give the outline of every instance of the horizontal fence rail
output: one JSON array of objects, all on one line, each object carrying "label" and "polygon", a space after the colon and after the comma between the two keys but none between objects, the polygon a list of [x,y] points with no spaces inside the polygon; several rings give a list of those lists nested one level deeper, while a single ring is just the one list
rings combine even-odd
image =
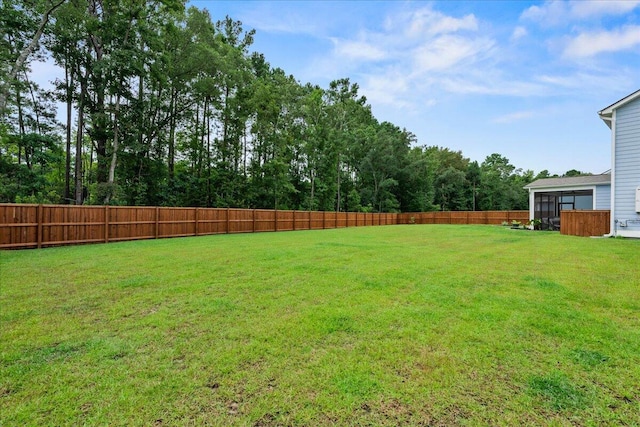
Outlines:
[{"label": "horizontal fence rail", "polygon": [[398,213],[333,212],[220,208],[144,207],[47,205],[21,204],[0,204],[0,249],[31,248],[89,243],[103,243],[119,241],[219,234],[307,230],[339,228],[362,226],[393,225],[398,223]]},{"label": "horizontal fence rail", "polygon": [[588,237],[593,236],[602,236],[610,233],[610,210],[567,210],[560,213],[560,234]]},{"label": "horizontal fence rail", "polygon": [[399,214],[399,224],[484,224],[499,225],[505,222],[511,223],[515,221],[522,223],[529,221],[529,211],[517,210],[512,211],[441,211]]},{"label": "horizontal fence rail", "polygon": [[43,247],[92,243],[104,243],[120,241],[219,234],[311,230],[367,226],[406,224],[498,224],[515,220],[523,222],[528,219],[528,211],[446,212],[404,213],[375,213],[218,208],[166,207],[90,206],[16,204],[0,204],[0,249],[39,248]]}]

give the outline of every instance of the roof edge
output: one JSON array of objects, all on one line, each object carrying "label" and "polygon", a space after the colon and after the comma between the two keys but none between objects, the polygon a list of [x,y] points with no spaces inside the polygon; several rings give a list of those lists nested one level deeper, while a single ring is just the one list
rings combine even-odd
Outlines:
[{"label": "roof edge", "polygon": [[[538,179],[524,186],[523,188],[528,189],[561,188],[566,187],[591,187],[601,185],[611,185],[611,173],[602,173],[604,174],[588,175],[573,177],[562,177],[544,178]],[[532,185],[540,182],[541,181],[549,181],[541,185]],[[588,178],[585,182],[584,178]]]},{"label": "roof edge", "polygon": [[596,182],[592,183],[587,183],[565,184],[554,184],[537,187],[538,186],[531,187],[530,184],[523,187],[525,189],[550,189],[554,188],[583,187],[590,187],[607,185],[611,185],[611,183],[603,182]]},{"label": "roof edge", "polygon": [[619,108],[628,103],[633,101],[638,98],[640,98],[640,90],[638,90],[626,96],[612,104],[599,111],[598,114],[601,118],[606,121],[610,121],[614,110]]}]

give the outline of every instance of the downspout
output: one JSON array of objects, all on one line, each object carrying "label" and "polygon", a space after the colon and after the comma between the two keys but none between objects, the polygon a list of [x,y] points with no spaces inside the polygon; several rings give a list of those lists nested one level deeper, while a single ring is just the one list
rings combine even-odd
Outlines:
[{"label": "downspout", "polygon": [[617,237],[617,228],[615,203],[616,199],[616,147],[616,116],[617,110],[614,109],[612,113],[611,124],[611,199],[610,222],[610,226],[614,237]]},{"label": "downspout", "polygon": [[[610,219],[610,232],[602,237],[617,237],[617,222],[615,219],[615,192],[616,160],[615,152],[616,136],[616,114],[617,110],[613,110],[611,118],[608,119],[611,132],[611,186]],[[603,120],[607,120],[604,117]]]},{"label": "downspout", "polygon": [[[529,219],[530,223],[535,217],[535,191],[531,188],[529,188]],[[532,223],[531,228],[531,229],[535,229]]]}]

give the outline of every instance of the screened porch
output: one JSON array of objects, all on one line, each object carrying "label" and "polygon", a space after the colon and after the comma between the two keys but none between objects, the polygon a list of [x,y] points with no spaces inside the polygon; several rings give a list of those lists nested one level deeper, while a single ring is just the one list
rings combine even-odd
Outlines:
[{"label": "screened porch", "polygon": [[541,219],[541,228],[549,230],[560,230],[560,212],[564,210],[593,210],[594,205],[593,200],[593,190],[574,190],[572,191],[562,191],[536,192],[534,196],[534,219]]}]

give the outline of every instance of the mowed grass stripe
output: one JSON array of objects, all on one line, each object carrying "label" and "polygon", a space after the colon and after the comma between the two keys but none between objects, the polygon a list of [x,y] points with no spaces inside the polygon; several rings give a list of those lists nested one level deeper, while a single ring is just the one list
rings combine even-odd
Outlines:
[{"label": "mowed grass stripe", "polygon": [[640,241],[580,238],[488,226],[412,225],[243,235],[227,235],[56,248],[36,251],[0,252],[0,314],[2,341],[0,352],[0,398],[3,425],[129,424],[133,425],[397,425],[630,424],[637,423],[640,410],[640,278]]}]

